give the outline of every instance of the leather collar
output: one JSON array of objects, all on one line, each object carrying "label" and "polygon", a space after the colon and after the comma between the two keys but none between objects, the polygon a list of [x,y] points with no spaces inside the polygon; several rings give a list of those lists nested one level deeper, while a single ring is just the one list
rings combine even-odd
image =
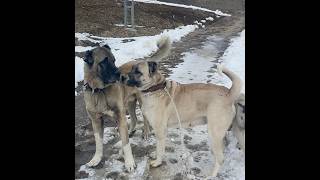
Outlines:
[{"label": "leather collar", "polygon": [[104,88],[102,89],[98,88],[92,89],[87,82],[86,84],[85,82],[84,86],[84,90],[87,91],[91,91],[93,93],[99,93],[104,91],[106,89]]},{"label": "leather collar", "polygon": [[166,81],[165,81],[161,83],[151,87],[145,90],[142,90],[143,93],[153,92],[156,91],[160,89],[164,89],[166,86]]}]

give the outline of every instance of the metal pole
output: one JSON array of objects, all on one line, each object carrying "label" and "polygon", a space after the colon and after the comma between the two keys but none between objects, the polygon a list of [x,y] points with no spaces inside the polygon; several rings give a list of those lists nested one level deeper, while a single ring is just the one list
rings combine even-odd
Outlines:
[{"label": "metal pole", "polygon": [[131,25],[133,29],[135,28],[134,19],[134,0],[130,1],[132,2],[131,5]]},{"label": "metal pole", "polygon": [[128,12],[127,7],[128,0],[124,0],[124,24],[126,28],[127,26],[127,10]]}]

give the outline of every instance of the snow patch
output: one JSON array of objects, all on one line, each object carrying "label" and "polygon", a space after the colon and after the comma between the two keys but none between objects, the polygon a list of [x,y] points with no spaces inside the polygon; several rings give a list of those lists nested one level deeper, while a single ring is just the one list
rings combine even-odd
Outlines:
[{"label": "snow patch", "polygon": [[87,46],[86,47],[80,46],[75,46],[75,52],[82,52],[93,49],[95,47]]},{"label": "snow patch", "polygon": [[[122,24],[114,24],[114,26],[120,27],[124,27],[126,25]],[[144,26],[134,25],[136,26],[134,27],[146,27]],[[133,25],[127,25],[127,27],[131,27]]]},{"label": "snow patch", "polygon": [[215,14],[219,16],[216,17],[221,16],[232,16],[229,14],[223,13],[222,11],[218,10],[217,11],[216,9]]},{"label": "snow patch", "polygon": [[[245,30],[243,30],[240,34],[240,36],[232,39],[230,45],[226,50],[221,58],[222,63],[224,66],[232,71],[240,77],[243,83],[242,91],[240,92],[245,93]],[[227,77],[227,86],[231,88],[232,83],[231,82]]]},{"label": "snow patch", "polygon": [[75,59],[75,86],[76,88],[78,86],[78,82],[82,81],[84,77],[84,63],[82,58],[76,56]]},{"label": "snow patch", "polygon": [[206,83],[212,78],[209,78],[213,76],[212,71],[214,71],[213,67],[215,63],[214,62],[216,59],[217,54],[218,56],[218,51],[217,46],[215,41],[220,41],[218,40],[222,39],[214,36],[212,38],[207,41],[205,45],[201,49],[197,49],[193,51],[189,52],[183,53],[183,62],[179,64],[174,68],[172,70],[172,74],[170,74],[169,79],[174,80],[180,83]]},{"label": "snow patch", "polygon": [[211,21],[215,20],[214,19],[213,17],[207,17],[206,20]]},{"label": "snow patch", "polygon": [[[172,74],[170,74],[169,79],[171,79],[181,83],[211,83],[224,86],[230,88],[232,84],[231,80],[225,75],[221,76],[216,72],[216,68],[218,51],[215,41],[219,41],[218,37],[213,36],[208,39],[205,45],[201,49],[197,49],[190,52],[183,53],[183,62],[179,64],[174,68],[172,70]],[[243,83],[242,93],[245,93],[245,30],[243,30],[238,37],[231,39],[229,47],[225,51],[221,58],[219,60],[225,67],[232,71],[240,77]]]},{"label": "snow patch", "polygon": [[117,133],[114,127],[108,127],[104,128],[103,143],[103,144],[107,144],[107,143],[115,138],[115,136]]}]

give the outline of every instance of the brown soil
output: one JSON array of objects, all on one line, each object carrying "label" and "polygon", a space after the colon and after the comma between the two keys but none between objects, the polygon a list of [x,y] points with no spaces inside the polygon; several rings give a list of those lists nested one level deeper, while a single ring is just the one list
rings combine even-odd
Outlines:
[{"label": "brown soil", "polygon": [[85,32],[104,37],[127,37],[147,35],[155,35],[161,33],[165,29],[172,29],[182,25],[192,24],[196,20],[200,20],[210,16],[215,17],[213,13],[190,9],[173,7],[169,6],[152,4],[140,3],[135,3],[135,24],[142,27],[136,27],[136,32],[122,27],[115,26],[115,24],[123,24],[124,19],[123,2],[118,0],[75,0],[75,32]]}]

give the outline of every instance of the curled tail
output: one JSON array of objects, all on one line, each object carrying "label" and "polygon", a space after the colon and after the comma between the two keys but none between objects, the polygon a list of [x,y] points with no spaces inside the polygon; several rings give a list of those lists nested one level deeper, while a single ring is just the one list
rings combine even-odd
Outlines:
[{"label": "curled tail", "polygon": [[157,44],[158,50],[151,55],[149,60],[149,61],[153,61],[157,62],[166,57],[169,55],[171,48],[171,42],[169,37],[167,36],[162,36],[157,42]]},{"label": "curled tail", "polygon": [[218,68],[217,66],[218,72],[221,76],[222,74],[222,72],[228,76],[231,80],[232,82],[232,86],[229,90],[230,103],[231,102],[233,103],[239,96],[241,92],[242,85],[242,81],[241,80],[236,74],[222,66],[221,64],[218,64]]}]

